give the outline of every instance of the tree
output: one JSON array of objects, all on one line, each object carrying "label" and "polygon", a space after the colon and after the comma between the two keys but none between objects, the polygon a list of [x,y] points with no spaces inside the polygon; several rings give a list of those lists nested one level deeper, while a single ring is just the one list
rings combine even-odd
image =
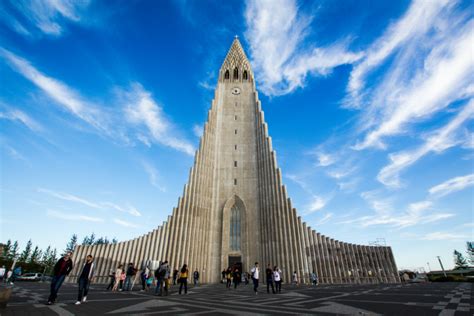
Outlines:
[{"label": "tree", "polygon": [[42,251],[40,250],[38,246],[36,246],[33,251],[29,260],[29,262],[34,263],[39,263],[40,259],[42,255]]},{"label": "tree", "polygon": [[469,241],[465,244],[467,244],[467,257],[471,265],[474,265],[474,242],[471,241],[470,243]]},{"label": "tree", "polygon": [[460,269],[467,268],[468,266],[466,260],[462,255],[461,253],[456,250],[454,250],[454,255],[455,269]]},{"label": "tree", "polygon": [[118,240],[114,237],[112,240],[112,244],[117,244],[118,242]]},{"label": "tree", "polygon": [[43,264],[47,264],[49,258],[51,254],[51,246],[48,246],[44,252],[43,252],[42,256],[41,261]]},{"label": "tree", "polygon": [[8,259],[13,259],[17,257],[18,255],[18,250],[19,248],[18,241],[15,241],[12,246],[8,256]]},{"label": "tree", "polygon": [[77,244],[77,239],[78,239],[76,234],[73,234],[71,238],[66,247],[65,252],[73,252]]},{"label": "tree", "polygon": [[22,262],[27,262],[27,261],[30,257],[32,247],[32,243],[31,238],[27,243],[24,250],[21,254],[19,258],[19,261]]},{"label": "tree", "polygon": [[2,257],[6,259],[9,259],[10,249],[11,251],[12,245],[10,238],[4,246],[2,254]]}]

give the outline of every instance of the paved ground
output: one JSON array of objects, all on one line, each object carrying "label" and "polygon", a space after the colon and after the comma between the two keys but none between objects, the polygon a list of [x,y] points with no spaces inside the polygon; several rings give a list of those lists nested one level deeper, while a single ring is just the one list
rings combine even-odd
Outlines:
[{"label": "paved ground", "polygon": [[177,287],[172,288],[169,297],[157,297],[151,293],[135,291],[131,292],[109,292],[97,285],[92,287],[88,296],[88,302],[78,306],[74,305],[77,289],[76,285],[64,284],[60,291],[58,304],[50,306],[44,305],[49,292],[47,283],[17,283],[14,288],[13,297],[7,308],[0,311],[0,315],[157,315],[162,314],[175,315],[180,314],[225,315],[293,315],[298,314],[329,315],[333,314],[354,315],[474,315],[474,302],[471,292],[473,283],[435,283],[396,285],[326,285],[315,287],[302,286],[298,287],[284,286],[281,294],[266,294],[266,288],[261,286],[259,295],[254,295],[251,285],[241,286],[236,290],[227,290],[224,285],[206,285],[190,289],[187,295],[178,296]]}]

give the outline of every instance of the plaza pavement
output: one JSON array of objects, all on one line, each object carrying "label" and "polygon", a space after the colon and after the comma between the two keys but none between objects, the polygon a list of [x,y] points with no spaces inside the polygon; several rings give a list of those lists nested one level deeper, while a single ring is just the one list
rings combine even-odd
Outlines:
[{"label": "plaza pavement", "polygon": [[45,304],[49,291],[49,283],[16,282],[12,298],[6,309],[0,309],[0,315],[158,315],[164,314],[171,315],[303,315],[464,315],[474,315],[474,303],[471,293],[473,283],[432,283],[373,285],[322,285],[317,287],[284,285],[281,294],[267,294],[265,285],[260,286],[258,295],[253,294],[252,285],[241,285],[237,290],[225,288],[225,285],[205,285],[194,288],[190,286],[187,295],[178,295],[176,285],[170,291],[170,295],[166,297],[159,297],[147,292],[141,292],[136,288],[131,292],[112,292],[104,290],[105,286],[92,285],[88,297],[88,302],[76,306],[77,286],[73,284],[64,284],[59,293],[58,302],[54,305],[49,306]]}]

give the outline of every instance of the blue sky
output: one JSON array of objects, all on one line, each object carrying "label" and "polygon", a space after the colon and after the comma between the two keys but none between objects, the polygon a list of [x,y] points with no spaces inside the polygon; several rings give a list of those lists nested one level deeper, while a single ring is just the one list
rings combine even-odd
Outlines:
[{"label": "blue sky", "polygon": [[81,238],[90,233],[125,240],[152,230],[169,216],[184,188],[213,94],[218,71],[235,34],[239,36],[253,67],[262,104],[288,192],[303,219],[316,230],[340,240],[366,244],[383,237],[393,248],[398,268],[439,267],[435,257],[440,255],[446,267],[453,267],[452,250],[464,251],[466,240],[473,240],[474,155],[473,124],[474,111],[473,4],[469,1],[188,1],[7,1],[0,1],[0,73],[1,241],[18,240],[23,248],[29,238],[43,248],[50,244],[62,250],[73,232]]}]

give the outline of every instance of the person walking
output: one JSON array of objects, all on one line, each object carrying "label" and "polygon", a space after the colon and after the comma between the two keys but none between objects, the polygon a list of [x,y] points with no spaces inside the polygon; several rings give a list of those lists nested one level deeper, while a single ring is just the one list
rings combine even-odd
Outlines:
[{"label": "person walking", "polygon": [[295,270],[292,277],[292,281],[295,286],[298,286],[299,282],[297,273]]},{"label": "person walking", "polygon": [[222,283],[226,282],[226,280],[227,270],[225,269],[221,272],[222,278],[221,284]]},{"label": "person walking", "polygon": [[78,305],[82,303],[86,302],[90,283],[92,281],[94,274],[94,267],[93,258],[91,254],[86,257],[86,261],[83,267],[78,280],[78,298],[75,304]]},{"label": "person walking", "polygon": [[109,274],[110,280],[110,281],[106,289],[107,290],[112,290],[114,286],[115,282],[115,272],[111,269]]},{"label": "person walking", "polygon": [[255,262],[255,266],[251,269],[251,274],[254,287],[254,291],[256,295],[258,294],[259,278],[259,269],[258,262]]},{"label": "person walking", "polygon": [[312,284],[313,286],[317,286],[318,284],[318,279],[317,274],[313,271],[311,275]]},{"label": "person walking", "polygon": [[187,294],[187,284],[188,274],[189,272],[186,264],[184,264],[181,269],[180,271],[179,280],[180,285],[179,292],[180,296],[182,291],[183,285],[184,287],[184,293]]},{"label": "person walking", "polygon": [[163,270],[164,270],[163,279],[165,295],[168,296],[168,290],[170,286],[170,279],[171,271],[167,260],[165,260]]},{"label": "person walking", "polygon": [[226,288],[230,289],[231,288],[232,278],[232,270],[229,266],[228,269],[226,271]]},{"label": "person walking", "polygon": [[236,289],[237,288],[241,281],[242,276],[240,271],[236,268],[233,273],[233,275],[234,289]]},{"label": "person walking", "polygon": [[178,273],[179,271],[176,269],[174,269],[173,272],[173,285],[176,285]]},{"label": "person walking", "polygon": [[162,290],[165,272],[164,267],[164,262],[160,261],[159,267],[155,270],[155,275],[156,283],[155,294],[158,294],[160,297],[162,294]]},{"label": "person walking", "polygon": [[281,275],[281,271],[276,265],[273,270],[273,278],[275,282],[276,292],[277,293],[281,293],[281,286],[282,280]]},{"label": "person walking", "polygon": [[197,269],[193,272],[193,276],[194,286],[198,286],[199,282],[199,273]]},{"label": "person walking", "polygon": [[57,294],[65,278],[70,272],[73,268],[73,264],[71,258],[72,252],[67,252],[62,258],[58,260],[54,267],[53,272],[53,277],[51,283],[50,289],[50,293],[47,304],[50,305],[54,304],[57,297]]},{"label": "person walking", "polygon": [[126,275],[124,287],[124,291],[130,291],[132,286],[132,279],[133,277],[136,273],[136,271],[133,263],[129,263],[129,264],[126,271]]},{"label": "person walking", "polygon": [[267,293],[271,293],[269,291],[270,285],[272,289],[272,293],[275,294],[274,283],[273,285],[274,278],[273,271],[270,264],[269,263],[266,269],[266,275],[267,289]]},{"label": "person walking", "polygon": [[140,274],[142,287],[141,291],[145,291],[146,287],[146,281],[150,272],[150,271],[147,265],[142,271]]},{"label": "person walking", "polygon": [[119,265],[116,270],[115,273],[115,281],[114,285],[112,289],[112,291],[116,291],[119,289],[119,285],[121,290],[121,284],[119,284],[123,281],[121,280],[123,269],[123,265]]}]

